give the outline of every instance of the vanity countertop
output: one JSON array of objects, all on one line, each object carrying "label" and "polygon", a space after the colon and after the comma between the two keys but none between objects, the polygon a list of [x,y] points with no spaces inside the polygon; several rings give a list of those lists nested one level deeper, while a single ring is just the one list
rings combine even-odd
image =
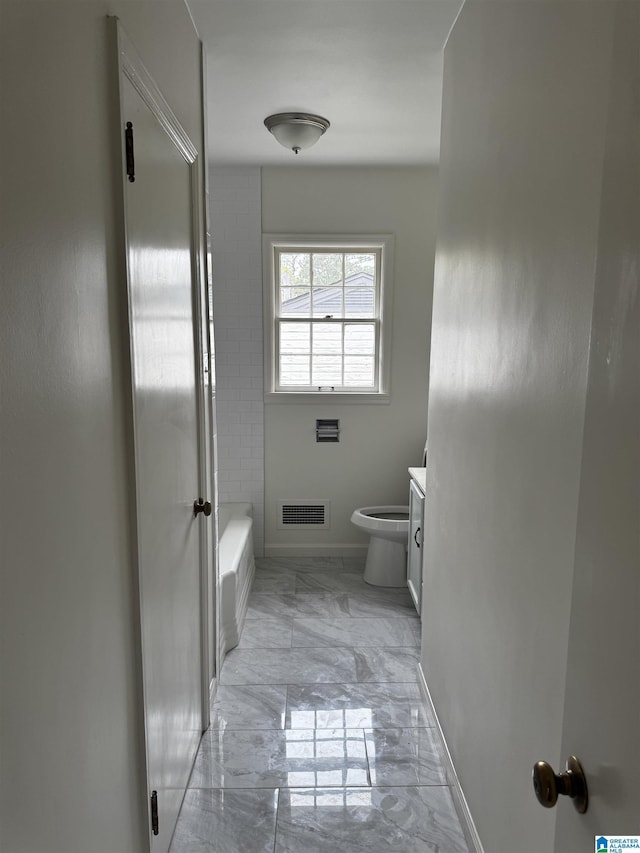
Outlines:
[{"label": "vanity countertop", "polygon": [[426,467],[409,467],[408,471],[411,477],[422,491],[422,492],[426,494]]}]

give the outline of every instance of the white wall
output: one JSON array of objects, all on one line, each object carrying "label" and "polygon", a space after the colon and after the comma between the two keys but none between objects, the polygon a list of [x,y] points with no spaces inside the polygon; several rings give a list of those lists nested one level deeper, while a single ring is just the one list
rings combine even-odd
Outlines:
[{"label": "white wall", "polygon": [[[426,432],[426,411],[437,189],[437,171],[432,168],[397,168],[315,169],[296,164],[288,168],[263,168],[262,173],[262,229],[270,233],[391,233],[395,235],[393,334],[391,361],[391,401],[389,405],[346,404],[320,400],[316,403],[269,404],[265,405],[265,541],[267,553],[362,553],[368,541],[349,521],[353,508],[368,505],[408,502],[408,465],[420,464]],[[277,528],[278,501],[330,500],[331,528],[326,531],[284,531]],[[342,432],[340,444],[315,443],[315,418],[339,418]]]},{"label": "white wall", "polygon": [[467,1],[445,50],[440,219],[436,266],[430,386],[422,666],[481,839],[489,853],[540,853],[553,847],[556,812],[542,810],[532,793],[531,766],[540,758],[561,766],[561,741],[589,351],[611,53],[611,20],[606,3]]},{"label": "white wall", "polygon": [[254,509],[254,549],[257,556],[262,555],[264,538],[264,446],[261,223],[261,177],[259,168],[211,168],[210,173],[210,205],[213,255],[213,290],[216,345],[219,493],[220,502],[251,502]]},{"label": "white wall", "polygon": [[115,171],[118,134],[106,14],[117,14],[191,139],[202,145],[199,44],[183,1],[153,2],[3,0],[0,56],[2,87],[2,215],[3,261],[0,378],[2,385],[2,639],[2,782],[1,801],[2,847],[12,853],[137,853],[147,847],[146,803],[144,798],[136,592],[132,568],[128,467],[126,329],[119,223],[119,173]]}]

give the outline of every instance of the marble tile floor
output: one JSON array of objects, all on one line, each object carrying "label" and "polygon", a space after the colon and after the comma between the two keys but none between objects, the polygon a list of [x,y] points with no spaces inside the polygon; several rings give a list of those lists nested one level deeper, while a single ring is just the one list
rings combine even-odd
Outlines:
[{"label": "marble tile floor", "polygon": [[373,588],[363,581],[364,561],[338,558],[270,558],[259,560],[241,641],[223,662],[209,730],[203,736],[169,853],[379,853],[468,853],[439,756],[433,726],[422,702],[416,680],[421,625],[406,590]]}]

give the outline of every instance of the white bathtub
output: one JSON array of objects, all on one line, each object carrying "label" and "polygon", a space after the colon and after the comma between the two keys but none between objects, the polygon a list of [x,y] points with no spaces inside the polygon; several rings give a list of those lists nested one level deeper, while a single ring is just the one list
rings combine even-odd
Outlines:
[{"label": "white bathtub", "polygon": [[255,573],[252,532],[252,503],[224,503],[219,506],[219,563],[220,585],[220,613],[221,629],[220,633],[221,661],[227,652],[238,644],[246,615],[249,594]]}]

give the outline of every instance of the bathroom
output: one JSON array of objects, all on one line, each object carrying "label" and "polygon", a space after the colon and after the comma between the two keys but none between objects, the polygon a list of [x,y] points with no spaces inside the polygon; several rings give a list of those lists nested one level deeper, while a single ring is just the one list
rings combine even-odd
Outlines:
[{"label": "bathroom", "polygon": [[[420,465],[426,433],[429,357],[437,199],[437,167],[371,167],[311,168],[298,161],[287,167],[213,167],[209,174],[210,209],[214,274],[213,296],[215,317],[218,484],[220,502],[250,502],[253,506],[255,556],[365,556],[368,539],[349,522],[354,507],[408,503],[409,483],[408,466]],[[390,234],[394,237],[393,293],[389,395],[384,400],[362,403],[357,398],[284,400],[264,396],[263,299],[262,233],[291,234]],[[326,525],[284,530],[278,513],[282,503],[327,503]],[[341,440],[337,443],[316,443],[315,424],[317,418],[339,419]]]},{"label": "bathroom", "polygon": [[[238,172],[216,165],[208,181],[215,263],[220,498],[255,505],[257,554],[306,548],[364,550],[366,541],[348,521],[355,506],[408,500],[408,468],[421,458],[427,418],[429,438],[428,586],[422,623],[421,662],[482,846],[489,853],[590,850],[595,835],[638,831],[638,589],[639,329],[638,81],[639,3],[622,0],[582,3],[467,0],[446,47],[440,173],[426,168],[310,168],[312,159],[287,153],[288,163]],[[183,0],[2,0],[1,57],[5,124],[3,168],[3,400],[3,663],[2,841],[11,851],[102,853],[156,849],[147,814],[154,785],[147,773],[135,532],[122,212],[123,174],[116,156],[123,134],[117,117],[114,45],[107,16],[116,15],[197,148],[203,151],[202,45],[242,3]],[[264,403],[261,234],[300,233],[393,233],[395,262],[390,401],[376,405]],[[268,111],[316,109],[332,120],[323,152],[341,133],[339,81],[321,79],[324,99],[311,98],[300,48],[349,15],[343,41],[361,32],[380,36],[365,58],[383,73],[378,89],[389,94],[393,67],[389,24],[406,6],[410,25],[422,11],[456,9],[456,0],[325,2],[253,2],[236,37],[221,41],[235,55],[244,38],[257,62],[238,74],[259,97],[267,64],[292,55],[304,97],[263,99],[245,131],[214,116],[218,136],[228,129],[234,154],[254,127],[267,152],[280,148],[261,124]],[[531,786],[531,767],[542,758],[560,770],[569,754],[581,758],[595,795],[585,817],[566,801],[543,811]],[[281,499],[329,501],[330,529],[284,534],[274,514]],[[284,52],[264,30],[278,11],[301,10],[316,26]],[[367,144],[389,139],[394,156],[406,155],[407,120],[425,109],[425,89],[401,115],[379,134],[363,131]],[[414,26],[399,46],[405,59],[416,46],[441,51],[448,28]],[[216,502],[193,481],[172,503],[196,529],[191,502],[198,496]],[[340,419],[341,443],[315,444],[317,418]],[[196,31],[189,11],[216,7],[213,24]],[[362,64],[350,45],[348,79],[363,84]],[[232,76],[221,67],[221,49],[207,54],[218,81]],[[437,243],[433,313],[430,287],[436,229]],[[177,720],[173,701],[164,704],[166,721]],[[499,784],[487,784],[490,768],[499,768]],[[34,809],[34,771],[41,795]]]}]

